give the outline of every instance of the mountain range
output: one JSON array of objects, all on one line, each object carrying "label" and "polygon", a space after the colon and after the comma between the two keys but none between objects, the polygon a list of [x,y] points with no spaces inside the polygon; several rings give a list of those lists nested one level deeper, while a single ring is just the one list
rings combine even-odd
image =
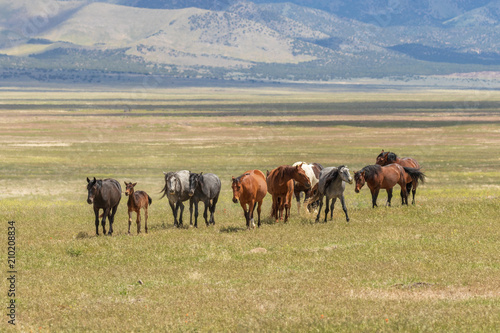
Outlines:
[{"label": "mountain range", "polygon": [[0,80],[25,74],[41,81],[55,78],[80,80],[82,76],[111,74],[118,75],[152,73],[176,77],[193,77],[223,79],[328,80],[335,78],[406,76],[491,71],[500,71],[500,1],[476,0],[359,0],[355,1],[325,0],[291,0],[287,1],[267,0],[242,1],[238,0],[112,0],[106,1],[0,0]]}]

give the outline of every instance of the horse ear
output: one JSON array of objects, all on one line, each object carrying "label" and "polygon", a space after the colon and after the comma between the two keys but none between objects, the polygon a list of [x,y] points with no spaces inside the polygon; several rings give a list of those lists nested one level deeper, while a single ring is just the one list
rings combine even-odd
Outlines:
[{"label": "horse ear", "polygon": [[163,174],[166,175],[167,175],[167,173],[163,171]]},{"label": "horse ear", "polygon": [[381,153],[384,153],[384,149],[382,149]]},{"label": "horse ear", "polygon": [[96,178],[94,176],[93,182],[95,183],[96,182]]},{"label": "horse ear", "polygon": [[134,183],[133,182],[132,187],[135,187],[137,185],[137,181],[136,183]]},{"label": "horse ear", "polygon": [[235,177],[233,175],[232,177],[232,182],[236,181],[235,180]]},{"label": "horse ear", "polygon": [[361,174],[363,177],[364,179],[365,175],[365,171],[362,171]]},{"label": "horse ear", "polygon": [[87,182],[90,183],[90,180],[87,176]]},{"label": "horse ear", "polygon": [[202,176],[203,174],[203,172],[202,172],[198,175]]},{"label": "horse ear", "polygon": [[125,180],[124,183],[127,187],[128,185],[128,184]]}]

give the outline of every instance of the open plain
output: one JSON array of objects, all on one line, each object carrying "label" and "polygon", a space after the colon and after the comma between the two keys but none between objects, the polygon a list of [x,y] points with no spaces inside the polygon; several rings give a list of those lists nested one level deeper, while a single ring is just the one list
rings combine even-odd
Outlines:
[{"label": "open plain", "polygon": [[[26,332],[135,331],[350,331],[423,332],[427,331],[496,332],[500,325],[500,91],[393,90],[336,92],[334,88],[269,87],[257,88],[107,89],[0,88],[0,219],[7,236],[7,221],[16,221],[17,305],[16,328]],[[352,172],[373,163],[382,149],[417,159],[428,180],[418,188],[415,206],[401,206],[397,187],[392,207],[385,207],[386,191],[380,191],[378,208],[372,210],[370,193],[366,187],[357,195],[352,184],[346,187],[346,200],[351,222],[347,223],[339,203],[328,223],[314,223],[314,216],[302,210],[300,216],[294,201],[290,222],[275,224],[270,217],[271,197],[264,198],[262,228],[247,230],[240,205],[232,203],[231,179],[250,169],[268,170],[298,161],[318,162],[325,166],[347,165]],[[182,170],[217,173],[223,183],[213,226],[189,227],[188,202],[184,214],[184,228],[174,228],[172,215],[166,199],[159,200],[164,181],[162,172]],[[127,197],[123,196],[116,217],[113,237],[95,236],[92,206],[87,204],[86,177],[95,177],[138,183],[135,189],[147,191],[153,201],[149,209],[148,234],[128,235]],[[2,277],[2,295],[6,295],[8,281]],[[10,326],[3,315],[2,330]],[[7,271],[6,260],[2,259],[2,271]]]}]

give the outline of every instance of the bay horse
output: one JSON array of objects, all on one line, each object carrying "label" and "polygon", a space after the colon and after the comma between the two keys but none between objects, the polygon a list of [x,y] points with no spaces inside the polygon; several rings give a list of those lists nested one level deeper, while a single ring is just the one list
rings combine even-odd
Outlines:
[{"label": "bay horse", "polygon": [[[189,178],[190,172],[187,170],[182,170],[177,172],[163,172],[165,176],[165,185],[162,190],[163,194],[161,198],[167,196],[174,218],[174,226],[179,227],[183,225],[182,214],[183,216],[184,207],[183,202],[190,199],[189,192]],[[177,214],[180,207],[179,220],[177,218]]]},{"label": "bay horse", "polygon": [[337,199],[340,199],[344,213],[345,213],[346,221],[349,222],[349,219],[344,197],[345,183],[353,184],[353,179],[350,174],[349,170],[347,166],[342,165],[337,167],[329,167],[325,168],[321,171],[318,186],[318,190],[314,197],[309,198],[310,201],[319,201],[319,207],[316,222],[319,222],[321,211],[323,204],[323,197],[326,197],[325,214],[324,222],[327,222],[327,218],[329,210],[329,200],[332,199],[330,220],[333,218],[333,213],[334,205]]},{"label": "bay horse", "polygon": [[112,235],[113,231],[113,227],[114,217],[121,199],[121,187],[118,181],[112,179],[96,180],[95,176],[91,181],[87,176],[87,189],[88,193],[87,204],[93,204],[95,219],[96,235],[99,235],[98,226],[99,228],[99,210],[102,209],[103,211],[101,224],[104,236],[106,233],[105,224],[106,222],[106,218],[109,218],[109,228],[108,235]]},{"label": "bay horse", "polygon": [[[416,160],[412,158],[408,157],[400,158],[395,153],[391,152],[386,152],[385,153],[383,149],[382,152],[377,156],[376,160],[376,164],[384,166],[394,163],[398,164],[404,167],[418,169],[420,169],[420,166]],[[412,204],[415,204],[415,198],[416,190],[418,186],[418,181],[421,180],[423,184],[425,178],[423,176],[420,180],[419,178],[416,179],[409,177],[407,181],[406,189],[407,193],[412,193]]]},{"label": "bay horse", "polygon": [[284,222],[287,222],[290,212],[291,201],[294,189],[294,180],[306,187],[311,187],[310,181],[300,164],[296,166],[283,165],[283,166],[278,167],[269,172],[266,180],[268,192],[272,195],[273,202],[272,207],[272,215],[278,223],[278,220],[283,219],[283,210],[285,210]]},{"label": "bay horse", "polygon": [[301,205],[300,200],[301,193],[304,192],[304,203],[309,202],[307,206],[308,211],[311,212],[314,202],[307,200],[313,195],[312,190],[319,182],[319,175],[324,166],[318,163],[314,163],[308,164],[304,162],[296,162],[291,166],[301,165],[302,169],[304,170],[310,181],[310,187],[307,187],[300,183],[294,181],[294,193],[297,203],[298,212],[300,215],[300,209]]},{"label": "bay horse", "polygon": [[144,209],[145,233],[148,233],[147,221],[148,219],[148,207],[152,204],[152,200],[150,196],[146,192],[142,191],[135,191],[134,187],[138,184],[130,182],[131,183],[124,182],[126,187],[125,191],[125,195],[129,197],[127,202],[128,210],[128,234],[130,234],[130,230],[132,221],[132,212],[136,213],[137,234],[141,233],[140,232],[140,228],[141,220],[140,211],[142,207]]},{"label": "bay horse", "polygon": [[367,183],[372,195],[372,206],[373,208],[377,206],[377,199],[380,189],[386,189],[388,196],[386,205],[389,206],[391,205],[392,194],[393,188],[396,184],[400,185],[402,193],[402,204],[408,205],[406,187],[406,173],[402,166],[398,164],[392,164],[385,166],[375,165],[366,166],[359,171],[355,172],[354,177],[356,183],[355,192],[359,193],[360,189],[364,186],[365,182]]},{"label": "bay horse", "polygon": [[241,206],[243,209],[247,228],[255,228],[254,213],[255,208],[257,207],[258,219],[258,227],[261,227],[261,209],[263,200],[267,193],[267,187],[266,178],[261,170],[249,170],[242,175],[236,178],[232,177],[233,202],[236,203],[239,201]]},{"label": "bay horse", "polygon": [[[221,182],[218,176],[212,173],[201,174],[194,173],[190,173],[189,178],[189,186],[190,206],[190,224],[192,224],[192,220],[193,204],[195,208],[195,220],[194,227],[197,228],[198,208],[199,200],[204,203],[205,207],[203,216],[208,227],[211,224],[215,224],[214,215],[221,188]],[[210,221],[207,220],[207,211],[210,210]]]}]

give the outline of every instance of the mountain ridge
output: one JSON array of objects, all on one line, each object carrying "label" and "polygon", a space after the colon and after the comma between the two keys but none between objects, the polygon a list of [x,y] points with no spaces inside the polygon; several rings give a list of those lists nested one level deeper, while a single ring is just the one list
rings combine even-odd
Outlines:
[{"label": "mountain ridge", "polygon": [[[445,74],[472,71],[500,71],[500,31],[490,28],[500,26],[500,1],[491,1],[482,6],[471,7],[471,1],[460,1],[453,9],[441,13],[442,7],[435,8],[432,24],[423,23],[417,27],[410,22],[406,25],[378,24],[343,16],[348,11],[344,3],[332,1],[325,11],[326,1],[308,1],[316,5],[303,6],[307,1],[211,1],[193,0],[144,2],[124,0],[112,1],[55,1],[52,7],[43,9],[43,1],[37,2],[41,11],[37,16],[21,3],[10,0],[1,0],[0,7],[4,12],[0,18],[0,68],[9,69],[18,68],[22,63],[25,67],[52,70],[77,68],[81,70],[103,71],[116,70],[124,72],[137,71],[186,76],[218,78],[264,78],[269,79],[298,78],[314,80],[327,80],[335,77],[394,76]],[[400,1],[398,6],[391,9],[391,15],[408,12],[410,2]],[[436,2],[425,0],[430,5],[416,15],[428,15]],[[365,4],[368,0],[353,1],[352,9]],[[382,1],[372,1],[365,11],[369,11]],[[167,9],[143,8],[149,6],[176,7]],[[424,1],[417,1],[415,8],[423,8]],[[388,7],[380,5],[380,14]],[[459,14],[450,19],[450,13]],[[17,21],[11,17],[23,18]]]}]

